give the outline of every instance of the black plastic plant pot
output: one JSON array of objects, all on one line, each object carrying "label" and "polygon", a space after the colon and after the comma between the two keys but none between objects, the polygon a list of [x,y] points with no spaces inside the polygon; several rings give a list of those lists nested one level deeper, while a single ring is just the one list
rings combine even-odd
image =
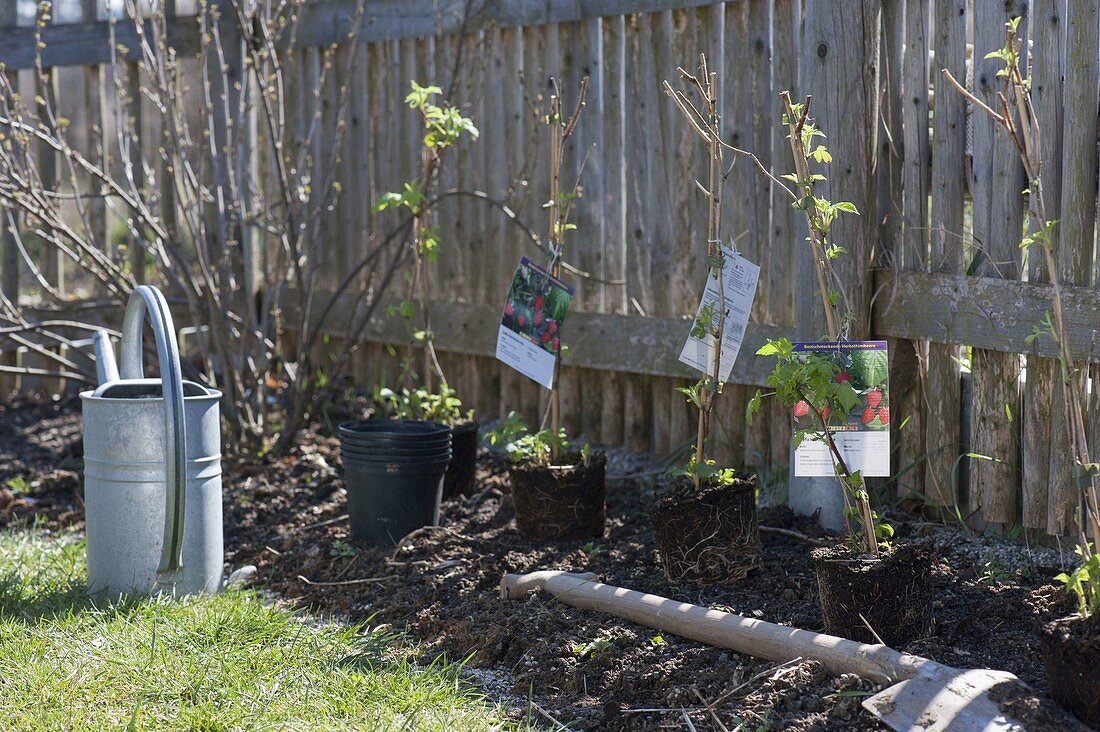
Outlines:
[{"label": "black plastic plant pot", "polygon": [[705,479],[697,489],[690,478],[682,477],[673,483],[669,491],[655,502],[651,510],[651,518],[666,576],[672,582],[692,582],[704,585],[725,584],[738,581],[762,565],[762,555],[756,511],[756,475],[738,474],[732,484],[724,485]]},{"label": "black plastic plant pot", "polygon": [[811,554],[817,578],[820,605],[827,633],[866,643],[882,643],[897,648],[930,635],[933,630],[933,595],[931,554],[922,543],[896,544],[877,557],[842,546],[815,548]]},{"label": "black plastic plant pot", "polygon": [[417,529],[438,523],[443,480],[448,460],[413,464],[363,462],[344,459],[349,519],[352,539],[380,545],[394,545],[404,536]]},{"label": "black plastic plant pot", "polygon": [[348,499],[349,522],[353,539],[381,545],[392,545],[413,530],[438,523],[444,475],[451,458],[451,433],[448,427],[428,422],[376,420],[340,424],[341,457],[344,467]]},{"label": "black plastic plant pot", "polygon": [[469,494],[474,486],[476,475],[478,440],[477,422],[470,420],[452,426],[452,458],[445,477],[443,497],[448,499]]},{"label": "black plastic plant pot", "polygon": [[1048,686],[1054,699],[1086,724],[1095,729],[1100,729],[1100,616],[1095,614],[1086,619],[1076,615],[1044,623],[1039,628],[1038,638]]},{"label": "black plastic plant pot", "polygon": [[562,465],[546,467],[520,463],[509,466],[510,478],[518,532],[526,539],[545,541],[584,539],[603,536],[606,513],[606,454],[598,451],[588,455],[587,460],[582,460],[580,455],[564,456]]}]

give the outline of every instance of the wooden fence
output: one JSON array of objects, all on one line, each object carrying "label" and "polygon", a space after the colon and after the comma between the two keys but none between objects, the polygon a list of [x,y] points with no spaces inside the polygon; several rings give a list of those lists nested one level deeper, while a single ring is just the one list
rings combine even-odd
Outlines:
[{"label": "wooden fence", "polygon": [[[1003,45],[1005,19],[1022,14],[1042,132],[1046,193],[1062,223],[1057,245],[1078,356],[1098,365],[1094,317],[1100,302],[1095,264],[1097,94],[1100,82],[1097,0],[986,1],[982,0],[568,0],[368,0],[360,25],[347,134],[337,177],[344,187],[330,233],[332,278],[356,261],[388,221],[369,212],[374,199],[417,175],[417,118],[401,103],[410,79],[439,83],[479,126],[482,139],[459,147],[444,173],[444,187],[484,191],[537,232],[546,228],[548,140],[540,123],[550,76],[560,77],[568,101],[586,74],[591,80],[588,102],[570,149],[565,176],[580,169],[583,191],[565,258],[587,276],[569,275],[578,292],[563,337],[571,349],[560,383],[566,429],[597,441],[666,453],[692,437],[692,413],[675,389],[693,377],[676,359],[705,278],[705,201],[692,182],[706,164],[705,153],[659,87],[704,52],[719,72],[723,136],[777,174],[791,168],[779,117],[778,91],[813,95],[813,108],[834,158],[825,195],[855,202],[862,216],[845,218],[833,231],[850,252],[842,270],[865,313],[851,333],[892,339],[892,419],[896,430],[898,491],[998,522],[1068,534],[1076,501],[1070,481],[1051,343],[1023,341],[1048,306],[1044,271],[1018,247],[1024,228],[1023,176],[1011,145],[944,83],[939,69],[948,68],[983,100],[995,101],[1000,82],[985,52]],[[768,371],[754,349],[766,337],[812,338],[823,330],[814,308],[811,264],[797,213],[747,158],[731,156],[722,235],[763,268],[752,324],[719,409],[715,441],[720,459],[786,469],[790,416],[772,407],[750,430],[744,426],[744,404]],[[519,256],[543,256],[519,227],[477,198],[455,198],[438,212],[444,248],[436,267],[433,319],[444,368],[466,402],[488,417],[516,410],[537,421],[546,392],[492,359],[499,310]],[[306,121],[313,104],[334,115],[333,100],[312,97],[322,47],[344,42],[357,11],[353,1],[312,4],[285,58],[297,88],[291,114]],[[110,57],[107,22],[92,17],[96,3],[85,3],[84,20],[44,28],[44,66],[79,66],[89,89]],[[408,327],[398,318],[378,318],[358,356],[355,377],[361,387],[396,377]],[[0,0],[0,59],[10,72],[34,67],[33,31],[13,28],[15,0]],[[194,21],[172,21],[172,41],[183,54],[198,44]],[[9,239],[4,238],[3,291],[16,292]],[[83,115],[96,120],[107,113],[90,94]],[[1100,403],[1089,404],[1092,432],[1100,434]]]}]

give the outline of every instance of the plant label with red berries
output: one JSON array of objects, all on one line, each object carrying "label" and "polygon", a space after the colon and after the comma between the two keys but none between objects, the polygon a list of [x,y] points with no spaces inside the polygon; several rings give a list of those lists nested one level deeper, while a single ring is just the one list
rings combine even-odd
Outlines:
[{"label": "plant label with red berries", "polygon": [[561,327],[574,293],[573,289],[549,275],[547,271],[524,257],[517,268],[510,287],[498,331],[496,358],[548,389],[553,388],[554,363],[560,349]]},{"label": "plant label with red berries", "polygon": [[[888,378],[888,351],[886,341],[801,342],[793,344],[794,351],[802,354],[803,359],[819,359],[822,367],[830,369],[827,392],[832,400],[852,405],[847,411],[831,409],[828,405],[813,405],[811,396],[795,403],[792,411],[795,433],[806,436],[797,445],[795,452],[795,475],[799,477],[830,477],[836,474],[834,457],[821,429],[822,419],[826,423],[837,449],[852,472],[858,471],[865,477],[890,477],[890,412]],[[839,396],[834,392],[840,388],[846,393]]]},{"label": "plant label with red berries", "polygon": [[715,335],[720,320],[719,301],[723,299],[725,306],[725,316],[722,326],[721,360],[719,366],[719,380],[722,384],[728,381],[743,340],[755,294],[761,268],[729,248],[723,248],[722,287],[720,292],[719,281],[712,271],[708,276],[703,296],[696,313],[694,324],[678,360],[708,375],[712,375],[717,341]]}]

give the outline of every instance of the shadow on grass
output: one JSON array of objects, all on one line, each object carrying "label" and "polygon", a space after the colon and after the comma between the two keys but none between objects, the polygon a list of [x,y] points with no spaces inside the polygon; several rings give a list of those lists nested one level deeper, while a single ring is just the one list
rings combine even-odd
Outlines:
[{"label": "shadow on grass", "polygon": [[44,542],[57,540],[37,538],[34,531],[29,531],[24,538],[16,538],[24,544],[15,553],[16,562],[0,569],[0,619],[34,623],[54,621],[89,612],[105,617],[128,616],[149,603],[149,597],[137,595],[114,598],[89,596],[86,586],[83,541],[68,541],[59,550],[56,546],[48,551],[42,549]]}]

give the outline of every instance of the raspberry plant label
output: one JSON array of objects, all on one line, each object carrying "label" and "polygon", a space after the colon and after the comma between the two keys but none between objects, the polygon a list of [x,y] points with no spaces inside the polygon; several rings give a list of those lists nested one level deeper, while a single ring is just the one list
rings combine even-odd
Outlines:
[{"label": "raspberry plant label", "polygon": [[[842,341],[838,342],[810,342],[793,344],[794,351],[832,361],[837,368],[836,382],[849,382],[859,400],[846,414],[827,414],[829,430],[837,447],[849,469],[866,477],[890,477],[890,409],[888,379],[888,350],[886,341]],[[795,431],[811,430],[795,450],[795,476],[800,477],[833,477],[836,473],[833,457],[821,431],[812,432],[819,425],[808,403],[799,400],[792,409]]]},{"label": "raspberry plant label", "polygon": [[574,290],[552,276],[545,270],[524,257],[517,268],[510,287],[500,323],[496,351],[497,359],[548,389],[553,389],[554,363],[561,346],[561,326],[569,307]]},{"label": "raspberry plant label", "polygon": [[[731,249],[724,247],[723,287],[726,312],[723,328],[719,380],[723,383],[728,381],[743,340],[755,294],[761,268]],[[699,332],[699,327],[693,327],[679,357],[679,361],[706,374],[712,373],[715,354],[716,340],[711,334]],[[720,299],[718,278],[709,273],[705,289],[695,317],[695,323],[709,314],[711,321],[704,330],[717,331],[718,314],[715,310]]]}]

